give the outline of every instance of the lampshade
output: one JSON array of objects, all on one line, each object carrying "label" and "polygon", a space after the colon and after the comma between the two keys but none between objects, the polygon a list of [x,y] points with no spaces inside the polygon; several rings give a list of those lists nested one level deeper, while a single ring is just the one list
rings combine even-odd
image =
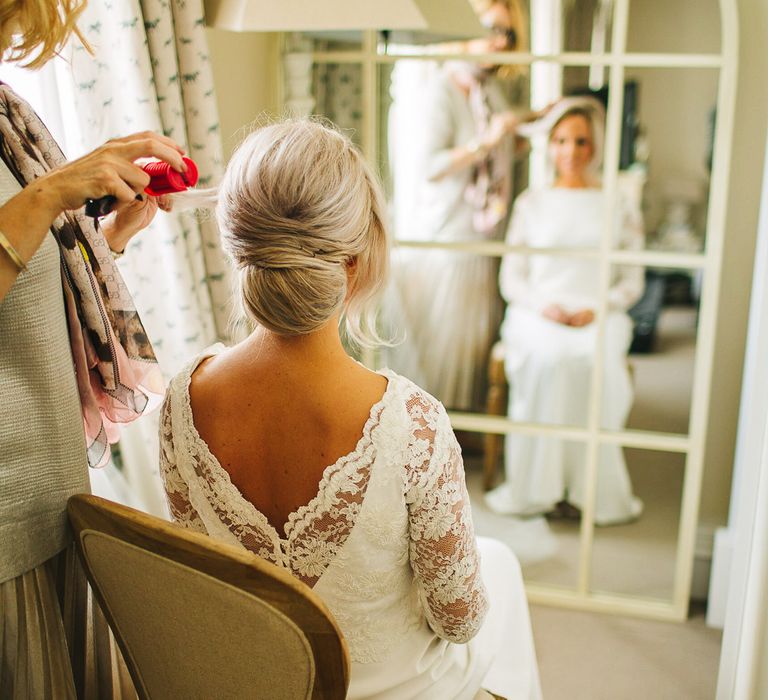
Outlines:
[{"label": "lampshade", "polygon": [[235,31],[315,31],[324,30],[399,29],[418,30],[463,37],[481,36],[484,32],[468,0],[204,0],[207,26]]}]

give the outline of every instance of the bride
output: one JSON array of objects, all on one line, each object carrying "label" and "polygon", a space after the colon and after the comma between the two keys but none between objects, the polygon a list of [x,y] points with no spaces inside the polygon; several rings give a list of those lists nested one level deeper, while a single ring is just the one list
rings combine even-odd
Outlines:
[{"label": "bride", "polygon": [[307,119],[272,125],[252,133],[233,156],[218,192],[217,215],[225,247],[238,273],[240,305],[255,326],[251,335],[233,348],[214,347],[197,358],[172,381],[161,419],[161,469],[173,517],[185,526],[238,545],[287,570],[315,590],[331,610],[348,643],[352,662],[349,698],[473,699],[482,688],[507,698],[540,698],[538,675],[520,569],[513,555],[500,543],[475,539],[460,450],[443,406],[409,380],[389,370],[373,372],[354,361],[344,350],[339,331],[341,318],[350,339],[364,345],[378,341],[371,309],[387,278],[389,246],[379,185],[351,143],[337,131]]},{"label": "bride", "polygon": [[[516,421],[582,426],[587,424],[594,357],[599,337],[595,315],[600,299],[600,269],[595,260],[538,253],[527,257],[518,253],[504,256],[500,273],[501,292],[508,305],[501,331],[505,352],[505,368],[510,384],[509,416]],[[602,105],[592,97],[571,97],[560,100],[538,123],[522,126],[520,131],[529,135],[546,130],[556,178],[552,186],[525,190],[516,200],[507,239],[513,245],[537,249],[566,248],[596,249],[600,244],[609,204],[598,180],[604,122]],[[539,436],[511,434],[506,437],[505,482],[486,495],[486,503],[496,512],[523,516],[582,507],[586,497],[585,445]],[[633,330],[627,311],[640,297],[643,289],[642,268],[619,266],[612,269],[603,342],[602,426],[610,430],[622,430],[634,398],[626,360]],[[599,454],[595,506],[595,524],[604,525],[622,523],[640,516],[643,503],[634,496],[621,446],[601,445]],[[624,248],[643,247],[641,214],[621,197],[610,229],[614,245]]]}]

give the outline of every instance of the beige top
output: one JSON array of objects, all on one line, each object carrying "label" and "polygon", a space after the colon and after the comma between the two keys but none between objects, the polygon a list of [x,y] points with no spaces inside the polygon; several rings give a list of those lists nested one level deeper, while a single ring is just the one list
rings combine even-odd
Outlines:
[{"label": "beige top", "polygon": [[[81,410],[69,343],[61,281],[58,246],[50,233],[0,305],[0,582],[14,578],[40,564],[65,547],[70,538],[66,520],[66,500],[70,495],[90,491]],[[20,190],[19,184],[0,160],[0,202],[4,202]]]}]

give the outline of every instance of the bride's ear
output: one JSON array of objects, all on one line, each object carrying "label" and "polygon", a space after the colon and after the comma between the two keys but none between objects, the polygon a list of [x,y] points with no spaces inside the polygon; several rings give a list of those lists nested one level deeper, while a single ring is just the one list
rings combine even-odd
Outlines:
[{"label": "bride's ear", "polygon": [[348,302],[355,289],[358,271],[358,257],[350,257],[345,264],[347,279],[347,291],[345,301],[345,303]]}]

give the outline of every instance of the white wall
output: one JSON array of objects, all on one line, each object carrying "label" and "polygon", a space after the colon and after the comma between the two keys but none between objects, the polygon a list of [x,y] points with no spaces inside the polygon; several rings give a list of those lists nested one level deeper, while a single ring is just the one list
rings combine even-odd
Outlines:
[{"label": "white wall", "polygon": [[701,518],[723,518],[727,511],[743,365],[762,180],[762,155],[765,151],[768,128],[768,90],[765,85],[768,72],[768,4],[761,0],[738,0],[740,43],[735,125],[728,196],[728,213],[721,281],[721,298],[719,304],[709,427],[706,449],[705,479],[701,507]]},{"label": "white wall", "polygon": [[274,115],[277,111],[277,68],[274,64],[277,36],[269,33],[239,33],[209,28],[206,30],[220,116],[222,137],[224,142],[225,155],[228,156],[244,135],[244,127],[265,115]]}]

